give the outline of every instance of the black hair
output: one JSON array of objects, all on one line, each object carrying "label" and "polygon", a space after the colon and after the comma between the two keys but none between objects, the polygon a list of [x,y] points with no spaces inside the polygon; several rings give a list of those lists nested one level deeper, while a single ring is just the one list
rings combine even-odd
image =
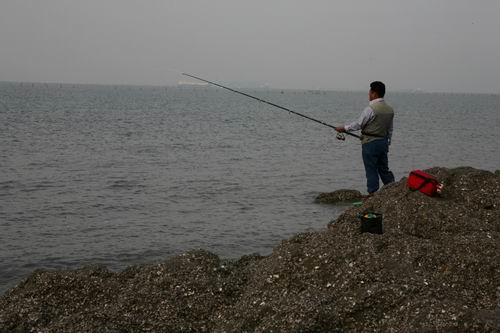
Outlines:
[{"label": "black hair", "polygon": [[377,93],[380,98],[383,98],[385,94],[385,84],[379,81],[375,81],[370,84],[370,89],[375,92]]}]

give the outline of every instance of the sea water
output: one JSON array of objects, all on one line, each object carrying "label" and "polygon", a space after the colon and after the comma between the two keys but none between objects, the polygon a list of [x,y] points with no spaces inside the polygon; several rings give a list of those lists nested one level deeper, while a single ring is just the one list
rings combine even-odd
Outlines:
[{"label": "sea water", "polygon": [[[344,141],[337,140],[331,129],[268,105],[221,89],[206,87],[159,87],[0,83],[0,295],[37,268],[71,268],[91,264],[104,264],[113,269],[121,269],[131,264],[159,262],[189,249],[202,248],[229,259],[252,253],[267,254],[284,239],[298,232],[321,230],[346,208],[312,203],[317,194],[343,188],[365,191],[365,179],[359,140],[349,137]],[[398,180],[416,168],[470,166],[494,171],[500,163],[498,131],[500,124],[500,95],[405,93],[388,93],[386,99],[396,110],[394,137],[390,150],[390,166]],[[367,103],[367,92],[344,92],[264,89],[248,90],[244,91],[334,125],[355,120]]]}]

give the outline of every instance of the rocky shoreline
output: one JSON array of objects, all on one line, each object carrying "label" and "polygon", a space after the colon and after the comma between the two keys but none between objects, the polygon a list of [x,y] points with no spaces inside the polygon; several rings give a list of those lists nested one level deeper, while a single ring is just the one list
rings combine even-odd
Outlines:
[{"label": "rocky shoreline", "polygon": [[[269,256],[245,256],[236,261],[226,261],[211,253],[201,250],[188,252],[156,265],[133,266],[121,272],[112,272],[101,266],[94,266],[73,270],[38,270],[0,298],[0,332],[370,332],[374,331],[411,332],[500,332],[500,171],[491,172],[465,167],[456,169],[436,168],[426,170],[444,182],[445,188],[440,199],[407,190],[404,179],[363,201],[362,206],[350,208],[321,232],[299,234],[279,244]],[[384,214],[384,235],[360,233],[357,214],[368,209]]]}]

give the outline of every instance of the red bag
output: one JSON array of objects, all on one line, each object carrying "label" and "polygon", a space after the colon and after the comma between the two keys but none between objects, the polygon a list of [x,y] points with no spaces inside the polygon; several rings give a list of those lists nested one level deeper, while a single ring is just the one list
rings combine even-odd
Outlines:
[{"label": "red bag", "polygon": [[414,170],[410,172],[407,183],[410,190],[415,191],[419,191],[427,195],[432,196],[437,194],[441,194],[441,192],[443,185],[433,176],[420,170]]}]

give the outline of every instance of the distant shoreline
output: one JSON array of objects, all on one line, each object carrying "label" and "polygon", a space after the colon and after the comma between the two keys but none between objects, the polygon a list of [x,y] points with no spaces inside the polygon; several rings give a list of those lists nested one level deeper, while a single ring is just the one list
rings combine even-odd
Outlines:
[{"label": "distant shoreline", "polygon": [[[51,86],[92,86],[115,87],[150,88],[174,89],[176,88],[187,89],[191,88],[196,89],[222,89],[207,84],[195,85],[188,85],[168,84],[164,85],[156,84],[140,84],[108,83],[69,83],[57,82],[5,81],[0,81],[0,84],[8,84],[31,85],[38,86],[42,85]],[[309,92],[329,92],[352,93],[366,93],[366,90],[357,89],[353,90],[345,89],[334,89],[320,88],[316,89],[298,88],[262,87],[244,87],[242,88],[230,85],[233,87],[247,91],[247,90],[262,91],[272,91]],[[419,89],[400,89],[394,88],[387,94],[426,94],[449,95],[482,95],[495,96],[500,95],[500,92],[458,92],[436,91],[426,91]]]}]

